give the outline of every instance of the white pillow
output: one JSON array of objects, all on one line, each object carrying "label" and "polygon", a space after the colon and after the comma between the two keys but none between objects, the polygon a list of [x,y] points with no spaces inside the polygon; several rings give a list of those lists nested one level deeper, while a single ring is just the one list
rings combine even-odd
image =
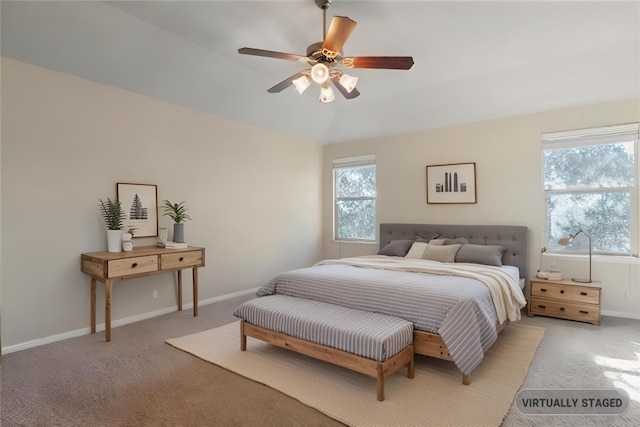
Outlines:
[{"label": "white pillow", "polygon": [[425,242],[414,242],[408,252],[405,256],[405,258],[418,259],[419,259],[423,258],[423,254],[427,245],[429,245]]},{"label": "white pillow", "polygon": [[448,240],[445,238],[437,238],[429,241],[429,244],[433,245],[437,245],[440,246],[444,245],[445,240]]},{"label": "white pillow", "polygon": [[425,248],[423,252],[422,258],[435,261],[450,263],[454,262],[456,255],[458,251],[462,245],[460,244],[443,245],[443,246],[434,245],[428,244]]}]

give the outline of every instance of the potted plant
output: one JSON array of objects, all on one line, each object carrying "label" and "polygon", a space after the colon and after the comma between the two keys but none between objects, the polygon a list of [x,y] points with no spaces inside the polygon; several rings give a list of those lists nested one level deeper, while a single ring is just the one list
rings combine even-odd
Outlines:
[{"label": "potted plant", "polygon": [[119,200],[112,200],[108,197],[106,202],[101,199],[99,207],[107,228],[107,234],[108,252],[121,252],[122,248],[123,222],[125,218],[125,214],[123,209]]},{"label": "potted plant", "polygon": [[164,200],[163,203],[165,203],[161,206],[164,211],[164,216],[168,216],[175,222],[174,226],[173,241],[179,243],[184,243],[184,221],[191,219],[188,213],[187,214],[187,209],[184,205],[185,201],[178,203],[172,203],[168,200]]},{"label": "potted plant", "polygon": [[122,241],[131,241],[133,237],[135,234],[136,228],[134,227],[129,227],[127,231],[123,233],[122,237]]}]

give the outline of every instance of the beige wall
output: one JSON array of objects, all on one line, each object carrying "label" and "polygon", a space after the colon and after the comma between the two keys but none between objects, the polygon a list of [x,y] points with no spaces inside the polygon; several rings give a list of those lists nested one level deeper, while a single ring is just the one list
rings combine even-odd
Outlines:
[{"label": "beige wall", "polygon": [[[89,278],[79,271],[81,253],[106,249],[106,230],[98,210],[98,198],[116,197],[116,182],[157,184],[159,200],[185,201],[193,221],[186,222],[186,241],[206,248],[206,266],[199,271],[200,301],[258,287],[280,271],[310,264],[321,257],[321,179],[322,147],[266,130],[255,128],[89,81],[4,58],[2,62],[1,251],[2,344],[8,352],[47,340],[88,333],[90,314]],[[113,325],[176,309],[175,282],[169,274],[115,283],[112,310]],[[103,323],[103,285],[98,285],[98,324]],[[192,302],[189,274],[185,275],[185,303]],[[171,227],[171,219],[160,215],[160,226]],[[146,238],[136,244],[154,244],[155,238]],[[160,291],[157,299],[151,298],[154,289]]]},{"label": "beige wall", "polygon": [[[543,132],[574,129],[635,121],[640,120],[639,99],[623,101],[488,121],[426,131],[326,146],[324,152],[324,258],[375,253],[377,245],[336,243],[332,238],[332,159],[367,154],[377,155],[378,222],[400,222],[470,224],[500,224],[523,225],[529,227],[529,271],[537,272],[542,239],[544,202],[541,187],[541,161],[540,136]],[[637,258],[611,262],[610,258],[594,257],[593,278],[603,282],[603,309],[605,313],[640,318],[640,269]],[[477,204],[465,205],[435,205],[426,203],[426,165],[455,163],[476,161],[477,173]],[[555,260],[566,276],[585,276],[587,268],[585,257],[545,257],[545,263]]]}]

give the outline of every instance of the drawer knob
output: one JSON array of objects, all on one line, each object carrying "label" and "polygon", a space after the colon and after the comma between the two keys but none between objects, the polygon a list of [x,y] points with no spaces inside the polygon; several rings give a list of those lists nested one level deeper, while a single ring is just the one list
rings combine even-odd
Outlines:
[{"label": "drawer knob", "polygon": [[582,314],[589,314],[589,312],[584,310],[583,310],[578,311]]},{"label": "drawer knob", "polygon": [[565,294],[563,293],[566,291],[562,290],[560,292],[561,294]]},{"label": "drawer knob", "polygon": [[538,305],[538,308],[545,309],[546,309],[546,306],[542,305]]},{"label": "drawer knob", "polygon": [[179,260],[181,262],[185,259],[182,257],[180,257]]},{"label": "drawer knob", "polygon": [[137,263],[133,263],[131,267],[134,268],[135,268],[139,265]]},{"label": "drawer knob", "polygon": [[560,311],[565,311],[565,309],[566,308],[562,307],[561,306]]},{"label": "drawer knob", "polygon": [[585,296],[589,295],[586,293],[588,292],[580,292],[580,295]]},{"label": "drawer knob", "polygon": [[544,288],[539,289],[542,291],[540,292],[544,292],[548,291]]}]

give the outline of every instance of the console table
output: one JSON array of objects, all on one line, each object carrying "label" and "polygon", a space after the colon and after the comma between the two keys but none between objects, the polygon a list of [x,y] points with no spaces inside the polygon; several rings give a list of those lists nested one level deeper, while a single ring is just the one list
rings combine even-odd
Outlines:
[{"label": "console table", "polygon": [[107,342],[111,341],[111,303],[113,283],[117,281],[142,277],[160,273],[177,272],[178,286],[178,310],[182,310],[182,269],[192,268],[193,286],[193,309],[194,317],[197,316],[198,306],[198,281],[197,268],[205,266],[205,248],[189,247],[185,249],[170,249],[153,246],[142,246],[128,252],[101,252],[85,253],[81,255],[81,271],[90,275],[91,279],[91,333],[96,333],[96,281],[105,283],[105,333]]}]

